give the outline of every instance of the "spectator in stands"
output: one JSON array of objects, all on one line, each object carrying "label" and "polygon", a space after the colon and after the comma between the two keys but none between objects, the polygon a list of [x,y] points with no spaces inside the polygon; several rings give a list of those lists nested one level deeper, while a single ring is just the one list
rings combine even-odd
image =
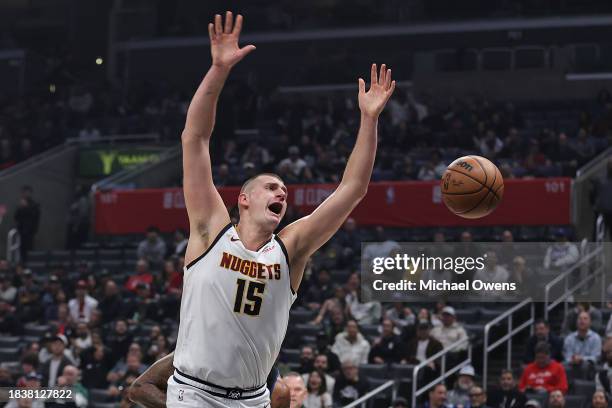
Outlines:
[{"label": "spectator in stands", "polygon": [[334,387],[333,402],[340,406],[345,406],[367,393],[368,389],[368,384],[367,380],[359,375],[359,368],[356,361],[349,358],[342,360],[342,373],[338,378]]},{"label": "spectator in stands", "polygon": [[296,370],[301,374],[308,373],[312,371],[314,367],[314,356],[315,358],[313,347],[307,345],[302,347],[300,358],[300,367]]},{"label": "spectator in stands", "polygon": [[373,342],[369,355],[369,362],[376,364],[383,364],[398,363],[401,358],[401,348],[402,346],[400,338],[394,332],[394,327],[393,322],[389,319],[383,319],[382,324],[382,335]]},{"label": "spectator in stands", "polygon": [[85,387],[90,388],[102,389],[108,387],[107,375],[112,367],[111,361],[110,350],[102,345],[99,345],[87,350],[83,353],[80,366],[83,372],[82,382]]},{"label": "spectator in stands", "polygon": [[604,222],[607,228],[610,238],[612,238],[612,159],[608,159],[606,177],[602,180],[596,183],[593,196],[594,198],[594,210],[598,213],[602,214],[604,218]]},{"label": "spectator in stands", "polygon": [[347,313],[351,318],[356,320],[360,324],[376,324],[379,322],[382,315],[382,305],[376,301],[362,302],[361,300],[360,279],[358,273],[354,273],[349,276],[349,281],[347,285],[347,292],[346,297]]},{"label": "spectator in stands", "polygon": [[158,334],[154,339],[147,352],[147,363],[151,364],[157,361],[170,353],[170,346],[167,337],[162,334]]},{"label": "spectator in stands", "polygon": [[115,320],[122,314],[123,304],[123,300],[119,292],[119,289],[114,280],[109,280],[105,283],[103,296],[100,301],[98,307],[102,314],[102,320],[105,324]]},{"label": "spectator in stands", "polygon": [[[333,393],[335,382],[335,378],[329,374],[329,369],[328,358],[326,354],[317,354],[314,360],[314,369],[320,373],[325,377],[325,380],[327,391],[331,396]],[[307,373],[302,375],[306,384],[308,383],[309,374]]]},{"label": "spectator in stands", "polygon": [[334,296],[334,288],[331,282],[331,277],[329,271],[323,267],[316,272],[316,283],[309,286],[304,294],[302,291],[305,304],[312,310],[319,310],[324,302]]},{"label": "spectator in stands", "polygon": [[97,308],[98,304],[97,300],[87,294],[87,283],[83,280],[79,280],[76,286],[75,293],[76,297],[72,299],[68,302],[68,306],[72,320],[75,322],[89,322],[91,317],[92,311]]},{"label": "spectator in stands", "polygon": [[74,361],[67,358],[64,354],[65,349],[68,345],[68,341],[64,335],[60,334],[52,338],[50,343],[51,351],[51,358],[40,366],[40,373],[43,378],[42,384],[46,387],[55,387],[57,383],[57,379],[61,374],[66,366],[70,365],[74,365]]},{"label": "spectator in stands", "polygon": [[472,408],[491,408],[487,403],[487,395],[481,386],[475,384],[469,391],[470,402],[469,407]]},{"label": "spectator in stands", "polygon": [[307,383],[307,392],[308,392],[303,404],[305,408],[332,408],[332,398],[327,389],[326,377],[318,371],[314,370],[309,375]]},{"label": "spectator in stands", "polygon": [[15,385],[15,381],[13,380],[13,376],[8,368],[4,367],[0,367],[0,387],[14,387]]},{"label": "spectator in stands", "polygon": [[551,358],[559,362],[563,361],[563,340],[551,332],[549,323],[543,319],[537,319],[534,324],[534,335],[531,336],[527,342],[523,362],[527,364],[535,360],[535,347],[540,342],[545,342],[549,344],[551,352]]},{"label": "spectator in stands", "polygon": [[428,161],[420,168],[417,176],[418,180],[427,181],[435,180],[439,180],[442,176],[447,167],[447,165],[441,160],[439,152],[435,151],[431,154],[430,160]]},{"label": "spectator in stands", "polygon": [[[317,334],[316,347],[316,355],[314,365],[315,369],[321,370],[325,372],[335,374],[340,372],[340,361],[337,355],[332,350],[330,344],[329,337],[326,332],[322,330]],[[331,393],[333,389],[333,384],[328,381],[328,389]],[[321,357],[323,356],[327,357],[324,359]]]},{"label": "spectator in stands", "polygon": [[67,223],[67,242],[66,247],[69,249],[75,249],[80,247],[87,239],[89,231],[90,217],[90,203],[87,191],[84,187],[79,185],[76,188],[74,197],[72,203],[70,204]]},{"label": "spectator in stands", "polygon": [[27,185],[22,187],[20,200],[14,215],[15,224],[20,236],[21,243],[20,250],[21,260],[23,261],[27,260],[27,253],[34,248],[34,239],[39,227],[40,217],[40,206],[32,197],[32,187]]},{"label": "spectator in stands", "polygon": [[132,334],[128,332],[128,326],[125,320],[117,320],[114,325],[114,332],[109,335],[106,340],[106,343],[112,352],[111,359],[112,362],[115,363],[122,357],[127,353],[129,347],[132,342],[133,338]]},{"label": "spectator in stands", "polygon": [[12,283],[8,276],[5,273],[0,276],[0,302],[5,302],[8,304],[13,305],[17,297],[17,289]]},{"label": "spectator in stands", "polygon": [[[506,283],[509,281],[510,275],[507,269],[502,265],[498,264],[497,254],[493,251],[487,251],[484,263],[484,268],[477,269],[474,275],[473,279],[482,281],[488,283]],[[482,290],[479,294],[486,297],[498,297],[503,291],[487,290]]]},{"label": "spectator in stands", "polygon": [[152,226],[147,229],[146,238],[138,244],[137,255],[140,259],[145,259],[152,265],[157,266],[161,266],[166,253],[166,244],[160,235],[159,228]]},{"label": "spectator in stands", "polygon": [[[12,399],[4,405],[4,408],[45,408],[46,405],[43,399],[27,399],[24,398],[20,399]],[[39,374],[31,373],[26,378],[26,382],[23,388],[35,390],[41,388],[41,382],[42,378]]]},{"label": "spectator in stands", "polygon": [[290,391],[291,399],[290,404],[290,408],[302,408],[308,392],[304,381],[302,377],[299,373],[295,372],[288,372],[283,378],[286,384]]},{"label": "spectator in stands", "polygon": [[24,355],[21,359],[21,376],[17,380],[15,384],[17,387],[21,387],[25,386],[26,381],[26,377],[32,373],[36,373],[38,371],[39,363],[38,357],[37,353],[29,352]]},{"label": "spectator in stands", "polygon": [[502,370],[499,380],[499,387],[488,392],[487,397],[489,404],[492,408],[522,408],[526,402],[526,398],[524,394],[518,390],[512,370]]},{"label": "spectator in stands", "polygon": [[181,228],[175,230],[172,241],[168,248],[168,252],[167,256],[169,257],[176,256],[180,256],[184,254],[188,243],[188,239],[186,231]]},{"label": "spectator in stands", "polygon": [[147,366],[142,363],[142,354],[139,352],[135,352],[129,351],[125,360],[125,362],[121,361],[108,373],[107,378],[108,382],[115,385],[120,385],[127,377],[134,376],[136,378],[142,374],[146,370]]},{"label": "spectator in stands", "polygon": [[307,162],[302,158],[300,156],[300,149],[296,146],[290,146],[288,150],[288,157],[280,161],[279,166],[278,164],[279,169],[288,168],[292,175],[297,179],[301,181],[307,181],[312,179],[313,177]]},{"label": "spectator in stands", "polygon": [[394,302],[392,307],[386,310],[384,314],[384,317],[391,320],[395,326],[397,328],[401,331],[405,328],[409,326],[413,326],[415,324],[416,318],[411,308],[407,306],[402,302]]},{"label": "spectator in stands", "polygon": [[355,320],[349,320],[346,325],[345,331],[338,334],[332,347],[332,351],[336,354],[341,361],[349,360],[357,362],[359,364],[363,364],[367,363],[368,357],[370,350],[370,344],[359,331],[359,326]]},{"label": "spectator in stands", "polygon": [[[406,347],[402,363],[415,364],[419,364],[442,350],[443,346],[440,342],[430,335],[431,325],[428,320],[421,320],[417,326],[416,335],[415,337],[411,338]],[[432,371],[437,369],[435,362],[431,362],[429,366]]]},{"label": "spectator in stands", "polygon": [[137,261],[136,267],[136,274],[129,277],[129,278],[125,284],[125,288],[130,291],[135,293],[137,290],[137,286],[140,284],[152,285],[154,280],[153,276],[149,270],[149,263],[146,259],[142,258]]},{"label": "spectator in stands", "polygon": [[604,392],[600,390],[594,392],[592,397],[591,400],[591,408],[608,408],[609,406],[609,396]]},{"label": "spectator in stands", "polygon": [[560,390],[554,390],[549,393],[547,408],[565,408],[565,402],[566,404],[564,393]]},{"label": "spectator in stands", "polygon": [[460,369],[458,376],[453,388],[448,393],[447,398],[447,402],[457,408],[461,408],[468,407],[470,403],[470,391],[475,384],[474,380],[475,376],[475,369],[470,365],[466,365]]},{"label": "spectator in stands", "polygon": [[38,320],[42,314],[42,308],[39,300],[41,288],[35,283],[31,269],[24,269],[22,275],[22,283],[18,290],[18,303],[20,310],[20,314],[19,319],[23,322],[30,322]]},{"label": "spectator in stands", "polygon": [[521,377],[518,389],[522,392],[528,391],[533,392],[551,392],[559,389],[563,393],[567,393],[568,387],[566,372],[562,364],[551,359],[550,354],[550,347],[548,343],[540,342],[535,346],[535,357],[534,361],[526,366]]},{"label": "spectator in stands", "polygon": [[[446,348],[459,341],[460,340],[469,338],[465,329],[456,320],[456,313],[454,308],[450,306],[445,306],[442,310],[442,325],[435,327],[431,330],[431,336],[437,340]],[[468,342],[455,347],[454,351],[457,352],[463,351],[467,349],[469,344]]]},{"label": "spectator in stands", "polygon": [[79,382],[80,370],[76,367],[72,365],[66,365],[62,371],[62,376],[58,378],[58,382],[57,383],[58,387],[70,387],[73,391],[73,395],[74,401],[77,407],[86,407],[88,402],[88,390]]},{"label": "spectator in stands", "polygon": [[584,311],[588,313],[590,317],[592,330],[598,332],[603,328],[603,319],[601,311],[589,302],[580,302],[573,308],[569,310],[564,319],[562,329],[562,333],[566,334],[575,331],[577,328],[577,319],[579,314]]},{"label": "spectator in stands", "polygon": [[338,260],[337,261],[337,267],[344,267],[351,266],[356,255],[361,253],[361,243],[363,240],[363,233],[357,228],[357,224],[354,218],[349,217],[344,223],[341,229],[337,233],[329,245],[333,246],[336,250]]},{"label": "spectator in stands", "polygon": [[490,159],[494,159],[502,150],[504,146],[503,141],[497,136],[493,130],[487,130],[483,138],[474,138],[474,143],[482,156],[486,157]]},{"label": "spectator in stands", "polygon": [[612,395],[612,386],[611,388],[612,380],[612,341],[608,340],[604,346],[604,352],[605,362],[603,366],[599,371],[595,377],[596,389],[604,391],[608,395]]},{"label": "spectator in stands", "polygon": [[545,269],[560,270],[568,268],[578,261],[579,257],[579,252],[576,245],[568,241],[567,233],[562,229],[555,230],[556,243],[548,247],[545,256],[543,265]]},{"label": "spectator in stands", "polygon": [[72,345],[76,356],[80,356],[81,352],[91,347],[92,347],[92,339],[90,331],[86,323],[81,322],[76,325],[76,329],[74,334],[71,340]]},{"label": "spectator in stands", "polygon": [[570,334],[565,338],[563,352],[566,369],[571,370],[571,374],[581,376],[577,378],[592,378],[595,366],[601,355],[602,345],[600,336],[591,329],[591,319],[588,312],[584,311],[578,314],[577,325],[577,331]]},{"label": "spectator in stands", "polygon": [[447,390],[446,386],[442,383],[438,383],[431,388],[428,393],[428,398],[422,406],[421,404],[421,408],[447,408],[453,406],[448,404],[447,403]]}]

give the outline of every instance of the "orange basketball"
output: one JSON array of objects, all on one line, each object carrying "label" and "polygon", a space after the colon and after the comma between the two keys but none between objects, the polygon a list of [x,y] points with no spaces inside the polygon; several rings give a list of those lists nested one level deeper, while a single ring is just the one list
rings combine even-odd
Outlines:
[{"label": "orange basketball", "polygon": [[450,211],[463,218],[474,219],[484,217],[493,211],[502,199],[504,188],[503,178],[498,168],[490,161],[483,157],[471,155],[458,158],[450,164],[442,177],[441,184],[442,199]]}]

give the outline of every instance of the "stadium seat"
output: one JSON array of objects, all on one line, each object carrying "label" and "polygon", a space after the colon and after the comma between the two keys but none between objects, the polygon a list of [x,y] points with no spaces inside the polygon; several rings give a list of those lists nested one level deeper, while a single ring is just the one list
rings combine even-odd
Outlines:
[{"label": "stadium seat", "polygon": [[18,348],[20,341],[20,337],[14,336],[0,336],[0,348]]},{"label": "stadium seat", "polygon": [[368,377],[380,379],[389,379],[390,375],[388,366],[384,364],[361,364],[359,367],[359,375],[364,377]]},{"label": "stadium seat", "polygon": [[314,313],[310,310],[302,309],[296,310],[290,310],[290,323],[297,324],[309,323],[311,321],[316,317]]},{"label": "stadium seat", "polygon": [[19,359],[19,355],[18,354],[19,350],[16,346],[11,348],[0,348],[0,362],[7,362],[14,361]]},{"label": "stadium seat", "polygon": [[461,322],[466,322],[468,323],[477,321],[479,314],[479,310],[475,309],[463,309],[457,308],[455,309],[457,320]]},{"label": "stadium seat", "polygon": [[571,394],[584,395],[592,395],[595,391],[595,385],[593,381],[586,380],[574,379],[570,387]]},{"label": "stadium seat", "polygon": [[393,363],[391,367],[393,378],[398,379],[412,379],[412,377],[414,370],[415,365],[405,364],[397,364]]},{"label": "stadium seat", "polygon": [[[587,399],[587,397],[583,395],[566,395],[565,399],[566,401],[565,408],[583,408],[584,403]],[[590,397],[592,394],[588,396]]]},{"label": "stadium seat", "polygon": [[293,327],[297,335],[302,336],[312,336],[316,337],[322,327],[319,325],[315,325],[307,323],[303,323],[305,324],[295,324]]},{"label": "stadium seat", "polygon": [[297,363],[299,364],[301,352],[301,350],[297,349],[282,349],[281,351],[282,361],[286,363]]}]

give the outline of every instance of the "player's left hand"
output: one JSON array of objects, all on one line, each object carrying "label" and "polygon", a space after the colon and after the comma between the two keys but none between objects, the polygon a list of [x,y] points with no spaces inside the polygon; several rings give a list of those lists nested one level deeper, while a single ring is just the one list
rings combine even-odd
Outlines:
[{"label": "player's left hand", "polygon": [[243,17],[239,14],[234,21],[232,12],[227,11],[225,17],[225,22],[223,24],[221,15],[217,14],[213,23],[209,23],[208,28],[211,47],[212,61],[213,65],[229,69],[255,49],[255,45],[250,45],[240,48],[238,44],[240,34],[242,27]]},{"label": "player's left hand", "polygon": [[393,93],[395,88],[395,82],[391,78],[391,70],[386,68],[386,64],[382,64],[379,75],[377,72],[377,68],[376,64],[372,64],[371,71],[371,81],[370,88],[366,93],[365,86],[365,81],[359,77],[359,94],[358,98],[359,102],[359,107],[363,115],[376,118],[380,115],[390,97]]}]

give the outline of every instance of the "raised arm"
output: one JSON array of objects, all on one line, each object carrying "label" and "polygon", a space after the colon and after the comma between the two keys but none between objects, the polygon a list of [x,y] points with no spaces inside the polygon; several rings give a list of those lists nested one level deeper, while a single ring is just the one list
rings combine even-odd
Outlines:
[{"label": "raised arm", "polygon": [[193,97],[188,110],[185,127],[182,134],[184,186],[185,200],[190,223],[190,236],[186,256],[187,264],[200,255],[206,249],[217,234],[230,220],[224,204],[213,182],[209,144],[215,121],[216,109],[219,96],[232,67],[254,49],[253,44],[239,49],[238,42],[243,20],[242,16],[238,15],[235,22],[232,13],[227,11],[224,25],[220,15],[216,15],[214,23],[210,23],[208,27],[211,46],[212,64]]},{"label": "raised arm", "polygon": [[366,92],[364,79],[359,79],[359,93],[358,97],[361,114],[361,122],[355,146],[347,163],[341,182],[335,191],[317,208],[309,215],[291,224],[281,231],[279,235],[286,245],[291,264],[291,286],[296,291],[301,281],[305,262],[315,251],[331,238],[340,227],[344,221],[366,194],[372,171],[376,154],[378,117],[395,89],[395,82],[391,78],[391,72],[383,63],[378,74],[376,64],[371,66],[371,82],[370,89]]}]

